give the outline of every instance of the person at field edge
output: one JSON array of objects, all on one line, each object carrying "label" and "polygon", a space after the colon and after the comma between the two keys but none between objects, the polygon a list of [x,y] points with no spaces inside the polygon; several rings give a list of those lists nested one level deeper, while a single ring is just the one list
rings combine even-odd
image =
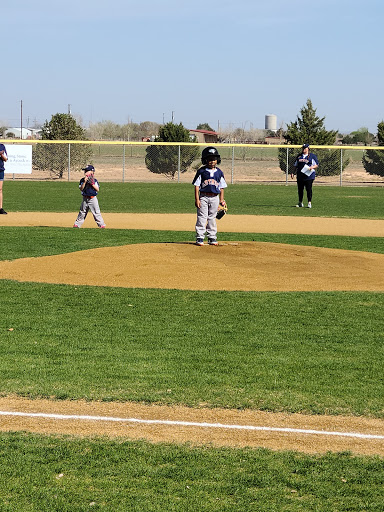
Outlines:
[{"label": "person at field edge", "polygon": [[217,232],[216,215],[218,210],[219,204],[225,205],[224,194],[224,190],[227,186],[223,172],[216,166],[221,163],[221,158],[216,148],[212,147],[208,147],[203,150],[201,159],[203,166],[197,171],[192,183],[194,185],[195,197],[195,205],[197,209],[197,219],[195,228],[196,234],[196,244],[200,246],[204,245],[204,238],[207,233],[209,245],[218,245],[217,238]]},{"label": "person at field edge", "polygon": [[[297,157],[294,163],[296,174],[298,193],[298,201],[297,207],[303,207],[304,187],[306,191],[308,203],[308,208],[312,208],[312,188],[316,173],[315,171],[318,167],[318,160],[316,155],[310,152],[310,148],[309,144],[303,144],[301,153]],[[295,173],[292,170],[291,175],[292,180]]]},{"label": "person at field edge", "polygon": [[7,214],[7,213],[3,208],[3,187],[5,168],[4,164],[8,159],[6,149],[4,145],[5,144],[0,144],[0,214]]},{"label": "person at field edge", "polygon": [[82,201],[78,215],[73,227],[79,229],[84,222],[89,210],[93,215],[94,219],[99,228],[105,228],[106,226],[101,214],[97,196],[100,187],[98,182],[94,175],[95,169],[93,165],[89,165],[82,169],[85,173],[84,177],[80,179],[79,185],[82,195]]}]

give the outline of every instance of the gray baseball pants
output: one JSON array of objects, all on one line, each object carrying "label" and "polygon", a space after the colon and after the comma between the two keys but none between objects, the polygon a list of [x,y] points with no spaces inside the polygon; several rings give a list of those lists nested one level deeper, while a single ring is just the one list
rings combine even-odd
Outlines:
[{"label": "gray baseball pants", "polygon": [[94,219],[99,227],[105,226],[105,223],[101,214],[101,213],[98,201],[97,196],[92,197],[84,196],[81,204],[79,213],[76,220],[74,224],[79,227],[82,225],[89,211],[93,214]]},{"label": "gray baseball pants", "polygon": [[195,228],[196,232],[196,238],[200,238],[204,239],[207,232],[208,238],[216,239],[217,233],[216,215],[218,210],[219,202],[219,195],[213,196],[206,196],[202,195],[200,198],[200,208],[197,209],[197,220]]}]

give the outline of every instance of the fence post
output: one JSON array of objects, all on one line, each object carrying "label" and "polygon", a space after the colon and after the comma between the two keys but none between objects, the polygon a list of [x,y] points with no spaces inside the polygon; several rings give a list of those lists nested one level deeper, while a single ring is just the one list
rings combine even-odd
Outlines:
[{"label": "fence post", "polygon": [[232,159],[231,176],[231,184],[235,183],[234,182],[234,154],[235,148],[236,147],[232,146]]},{"label": "fence post", "polygon": [[122,181],[124,184],[125,180],[125,151],[126,147],[124,143],[123,148],[123,168]]},{"label": "fence post", "polygon": [[71,157],[71,146],[69,142],[68,147],[68,181],[70,181],[70,173]]},{"label": "fence post", "polygon": [[181,161],[180,163],[181,157],[181,149],[179,144],[178,147],[178,184],[180,181],[180,167]]},{"label": "fence post", "polygon": [[342,186],[342,181],[343,165],[343,157],[342,150],[340,147],[340,186]]},{"label": "fence post", "polygon": [[289,160],[289,149],[287,146],[286,151],[286,185],[288,185],[288,176]]}]

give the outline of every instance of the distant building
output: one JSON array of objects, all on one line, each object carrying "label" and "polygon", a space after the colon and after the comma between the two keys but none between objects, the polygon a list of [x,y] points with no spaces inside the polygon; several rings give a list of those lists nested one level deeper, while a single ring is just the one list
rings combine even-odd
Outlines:
[{"label": "distant building", "polygon": [[23,129],[19,128],[14,127],[16,128],[9,128],[5,131],[4,136],[5,134],[5,138],[11,138],[27,140],[34,139],[39,139],[41,136],[41,129],[35,129],[21,128]]},{"label": "distant building", "polygon": [[285,144],[286,141],[284,137],[274,136],[276,137],[265,137],[265,144]]},{"label": "distant building", "polygon": [[218,133],[213,131],[201,130],[196,130],[198,129],[194,130],[189,130],[190,135],[196,137],[198,143],[217,143],[218,141]]}]

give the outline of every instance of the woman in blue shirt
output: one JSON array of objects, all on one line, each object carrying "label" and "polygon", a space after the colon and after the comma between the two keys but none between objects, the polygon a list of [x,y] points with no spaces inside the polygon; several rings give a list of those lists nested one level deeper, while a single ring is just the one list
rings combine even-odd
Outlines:
[{"label": "woman in blue shirt", "polygon": [[[303,144],[302,149],[302,153],[298,155],[294,163],[294,167],[296,168],[296,175],[298,191],[299,201],[296,207],[303,207],[304,188],[306,189],[308,204],[308,208],[312,208],[312,186],[315,179],[315,170],[318,166],[318,160],[316,155],[310,152],[310,148],[309,144]],[[293,180],[294,173],[292,170],[291,177]]]}]

